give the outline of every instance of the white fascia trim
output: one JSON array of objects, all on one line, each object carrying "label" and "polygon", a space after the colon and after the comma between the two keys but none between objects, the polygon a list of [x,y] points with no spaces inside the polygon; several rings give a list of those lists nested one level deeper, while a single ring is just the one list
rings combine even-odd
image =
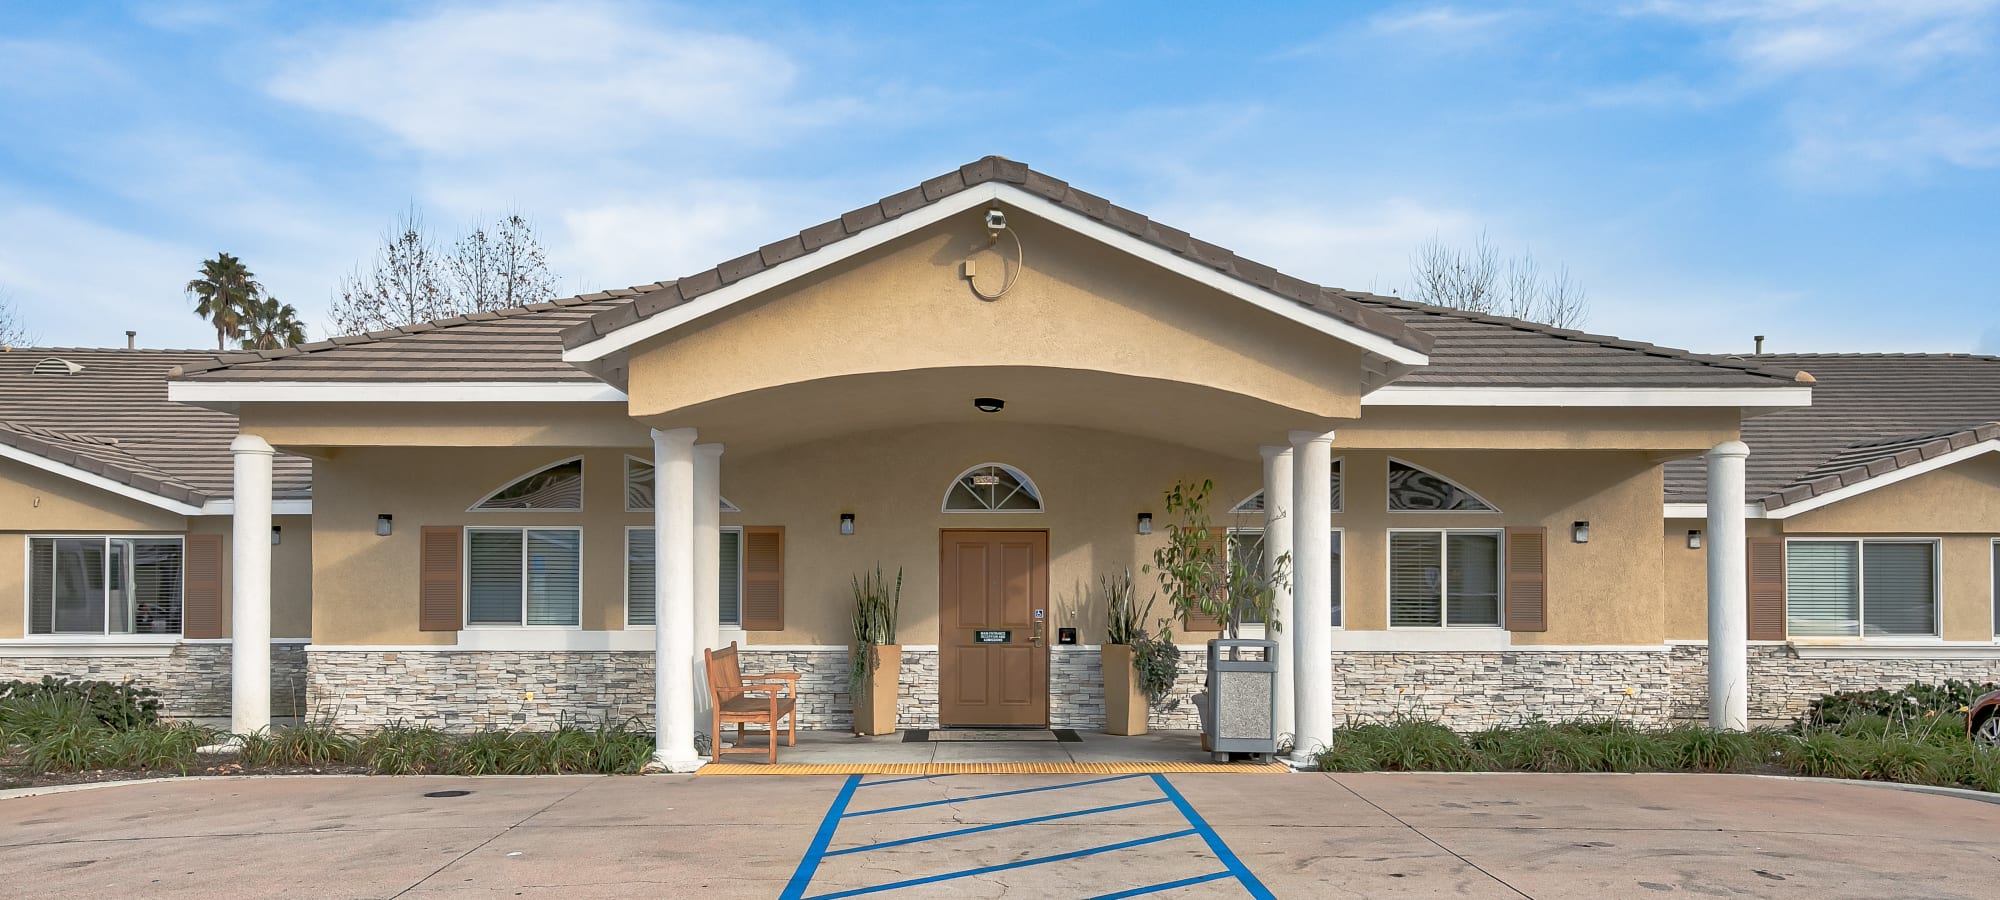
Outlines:
[{"label": "white fascia trim", "polygon": [[[311,515],[311,500],[277,500],[272,502],[272,514],[280,516],[291,515]],[[230,516],[235,510],[232,498],[207,501],[201,508],[200,515],[209,516]]]},{"label": "white fascia trim", "polygon": [[[1707,505],[1703,503],[1665,503],[1663,509],[1665,519],[1707,519]],[[1746,519],[1760,519],[1768,517],[1761,503],[1752,502],[1745,504],[1744,515]]]},{"label": "white fascia trim", "polygon": [[1784,519],[1848,499],[1988,453],[2000,452],[2000,441],[1986,441],[1946,453],[1937,457],[1897,469],[1889,473],[1846,486],[1795,504],[1785,506],[1768,514],[1769,518]]},{"label": "white fascia trim", "polygon": [[992,183],[975,186],[912,212],[750,276],[563,353],[564,360],[576,364],[602,359],[742,300],[844,260],[981,205],[1004,202],[1030,212],[1047,221],[1340,340],[1395,363],[1411,366],[1426,365],[1429,357],[1377,335],[1240,280],[1073,211],[1012,185]]},{"label": "white fascia trim", "polygon": [[1800,659],[1991,659],[2000,660],[2000,643],[1956,642],[1931,641],[1906,643],[1856,643],[1832,645],[1803,644],[1795,643],[1790,646]]},{"label": "white fascia trim", "polygon": [[1392,407],[1644,407],[1651,408],[1684,407],[1768,408],[1809,406],[1811,390],[1805,387],[1755,388],[1505,388],[1483,387],[1447,388],[1387,385],[1362,396],[1361,406]]},{"label": "white fascia trim", "polygon": [[67,635],[0,640],[0,658],[45,658],[68,657],[121,658],[161,658],[169,656],[183,642],[176,636],[160,638],[102,637],[96,638]]},{"label": "white fascia trim", "polygon": [[[192,645],[232,645],[235,641],[231,638],[215,638],[213,639],[185,639],[181,642]],[[311,643],[310,638],[271,638],[269,642],[273,645],[307,645]]]},{"label": "white fascia trim", "polygon": [[1396,629],[1383,631],[1338,629],[1333,632],[1332,649],[1338,652],[1666,652],[1670,649],[1664,643],[1643,645],[1571,645],[1515,644],[1511,633],[1502,629],[1481,628]]},{"label": "white fascia trim", "polygon": [[215,404],[353,402],[384,403],[471,403],[504,402],[512,403],[626,402],[625,393],[607,384],[568,382],[436,382],[385,383],[327,382],[194,382],[176,381],[168,384],[170,401],[207,406]]},{"label": "white fascia trim", "polygon": [[201,507],[163,497],[88,471],[52,460],[7,444],[0,444],[0,458],[12,460],[111,493],[180,515],[191,516],[204,514]]}]

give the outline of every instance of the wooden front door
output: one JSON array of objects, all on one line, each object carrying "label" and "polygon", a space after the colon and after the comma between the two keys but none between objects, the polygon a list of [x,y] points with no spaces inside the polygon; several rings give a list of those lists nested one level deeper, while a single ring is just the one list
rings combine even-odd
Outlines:
[{"label": "wooden front door", "polygon": [[1035,531],[948,531],[941,531],[939,604],[940,616],[940,724],[946,726],[1048,726],[1047,532]]}]

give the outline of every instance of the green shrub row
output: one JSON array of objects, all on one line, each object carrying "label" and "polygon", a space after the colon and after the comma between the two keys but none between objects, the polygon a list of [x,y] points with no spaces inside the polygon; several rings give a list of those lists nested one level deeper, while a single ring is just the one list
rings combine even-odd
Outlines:
[{"label": "green shrub row", "polygon": [[1883,716],[1854,716],[1841,726],[1792,731],[1721,732],[1691,725],[1647,731],[1616,721],[1558,723],[1536,722],[1460,734],[1435,721],[1406,717],[1381,722],[1353,723],[1336,730],[1331,746],[1318,757],[1324,771],[1735,772],[1784,771],[1801,775],[1963,787],[2000,792],[2000,748],[1978,745],[1966,737],[1961,718],[1940,728],[1893,728]]},{"label": "green shrub row", "polygon": [[1826,727],[1839,727],[1857,718],[1876,718],[1894,721],[1934,720],[1934,722],[1955,723],[1961,733],[1965,727],[1969,704],[1979,696],[2000,689],[2000,684],[1948,679],[1938,684],[1916,683],[1897,690],[1869,690],[1836,692],[1817,698],[1794,724],[1794,730],[1800,733]]},{"label": "green shrub row", "polygon": [[39,681],[0,681],[0,723],[22,714],[33,714],[38,706],[48,702],[77,704],[105,727],[121,730],[156,724],[159,719],[160,702],[156,691],[126,682],[89,681],[45,676]]}]

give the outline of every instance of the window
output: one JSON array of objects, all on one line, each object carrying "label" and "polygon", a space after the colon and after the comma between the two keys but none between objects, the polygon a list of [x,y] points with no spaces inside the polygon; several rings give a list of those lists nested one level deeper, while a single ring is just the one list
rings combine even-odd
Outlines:
[{"label": "window", "polygon": [[1501,530],[1393,530],[1389,536],[1390,625],[1394,627],[1497,627],[1501,625]]},{"label": "window", "polygon": [[[1342,470],[1342,459],[1337,458],[1332,461],[1331,482],[1331,512],[1340,513],[1343,509]],[[1260,489],[1239,503],[1229,511],[1233,514],[1262,514],[1266,509],[1266,505],[1264,491]]]},{"label": "window", "polygon": [[[645,459],[627,455],[626,460],[626,511],[631,512],[645,512],[654,510],[655,483],[654,465]],[[725,497],[720,499],[720,513],[736,513],[742,511]]]},{"label": "window", "polygon": [[488,528],[467,528],[467,623],[471,626],[578,626],[580,622],[580,528]]},{"label": "window", "polygon": [[1937,637],[1937,543],[1927,540],[1810,539],[1786,542],[1786,607],[1787,635],[1794,637]]},{"label": "window", "polygon": [[472,507],[472,511],[581,511],[583,495],[583,460],[579,457],[559,462],[520,478],[484,498]]},{"label": "window", "polygon": [[[1259,528],[1230,529],[1227,550],[1230,559],[1243,559],[1249,565],[1260,566],[1263,555],[1263,530]],[[1331,611],[1331,623],[1335,628],[1343,625],[1342,609],[1344,588],[1344,571],[1342,561],[1343,532],[1339,529],[1333,529],[1331,534],[1332,578],[1330,603]],[[1248,624],[1262,620],[1245,620]]]},{"label": "window", "polygon": [[1001,464],[981,464],[960,474],[949,489],[943,505],[944,512],[1041,512],[1043,507],[1041,495],[1029,478],[1017,469]]},{"label": "window", "polygon": [[[656,571],[654,529],[649,527],[627,528],[626,579],[627,624],[634,626],[655,626]],[[735,527],[724,527],[720,532],[719,569],[719,621],[722,626],[736,627],[741,625],[742,545],[742,529]]]},{"label": "window", "polygon": [[1494,506],[1469,490],[1444,477],[1400,460],[1390,459],[1388,466],[1388,507],[1390,511],[1499,512]]},{"label": "window", "polygon": [[182,539],[178,537],[31,537],[28,577],[29,634],[180,634],[182,626]]}]

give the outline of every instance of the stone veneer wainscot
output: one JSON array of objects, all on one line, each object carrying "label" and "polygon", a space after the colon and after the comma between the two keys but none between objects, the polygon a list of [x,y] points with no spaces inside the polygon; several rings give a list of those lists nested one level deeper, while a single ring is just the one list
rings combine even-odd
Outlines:
[{"label": "stone veneer wainscot", "polygon": [[[45,676],[117,682],[127,680],[160,693],[162,714],[177,718],[230,718],[232,649],[227,641],[174,643],[166,653],[154,655],[11,656],[0,647],[0,680],[39,680]],[[271,713],[272,717],[305,716],[306,656],[301,643],[276,643],[272,645]]]}]

